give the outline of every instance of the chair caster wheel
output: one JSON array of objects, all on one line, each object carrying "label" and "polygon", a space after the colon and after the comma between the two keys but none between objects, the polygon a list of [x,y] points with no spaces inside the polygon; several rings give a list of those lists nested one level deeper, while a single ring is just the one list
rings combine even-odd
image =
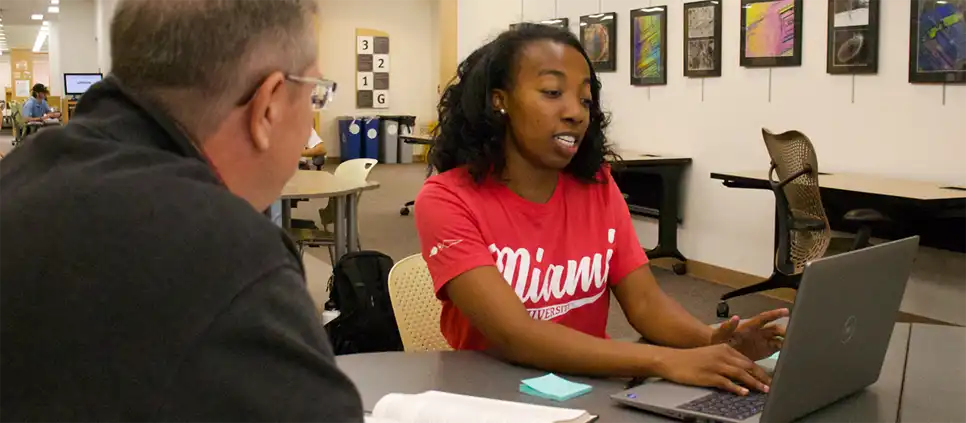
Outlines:
[{"label": "chair caster wheel", "polygon": [[687,272],[687,267],[686,263],[681,262],[683,263],[677,263],[673,265],[672,264],[672,269],[675,274],[678,275],[685,275]]},{"label": "chair caster wheel", "polygon": [[401,216],[408,216],[410,213],[410,211],[408,207],[402,207],[399,212]]},{"label": "chair caster wheel", "polygon": [[730,309],[728,304],[726,301],[722,301],[717,304],[716,313],[718,318],[726,319],[730,317]]}]

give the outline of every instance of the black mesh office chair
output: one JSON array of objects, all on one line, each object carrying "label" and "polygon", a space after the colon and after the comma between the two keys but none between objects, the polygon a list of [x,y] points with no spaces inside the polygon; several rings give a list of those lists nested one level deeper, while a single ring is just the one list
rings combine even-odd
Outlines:
[{"label": "black mesh office chair", "polygon": [[[775,194],[777,243],[773,274],[764,281],[726,293],[717,307],[717,316],[723,318],[731,317],[727,299],[779,288],[797,289],[805,263],[825,255],[832,238],[820,192],[818,163],[815,151],[809,139],[799,131],[790,131],[775,135],[766,129],[762,129],[762,135],[771,159],[769,174],[770,189]],[[888,221],[887,217],[872,209],[855,209],[845,214],[844,220],[858,224],[859,228],[851,244],[851,251],[869,246],[872,222]],[[745,186],[739,183],[728,183],[729,187],[744,188],[761,188],[758,186]]]}]

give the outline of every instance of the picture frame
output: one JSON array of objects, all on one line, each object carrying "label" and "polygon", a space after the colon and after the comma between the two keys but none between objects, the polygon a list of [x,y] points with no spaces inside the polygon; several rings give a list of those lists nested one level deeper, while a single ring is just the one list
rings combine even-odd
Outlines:
[{"label": "picture frame", "polygon": [[961,84],[966,83],[966,20],[961,18],[966,14],[966,0],[910,0],[911,8],[909,54],[909,83],[946,83]]},{"label": "picture frame", "polygon": [[655,6],[631,10],[630,15],[630,84],[634,86],[667,85],[667,6]]},{"label": "picture frame", "polygon": [[879,22],[880,14],[880,0],[828,0],[827,47],[826,61],[828,74],[875,74],[878,70],[878,50],[880,26]]},{"label": "picture frame", "polygon": [[617,14],[612,12],[579,16],[579,31],[578,35],[585,50],[592,63],[594,70],[598,72],[616,72],[617,50]]},{"label": "picture frame", "polygon": [[740,67],[777,67],[800,66],[802,62],[803,18],[803,0],[741,0],[740,51]]},{"label": "picture frame", "polygon": [[[565,17],[561,18],[556,18],[548,19],[536,22],[529,22],[532,23],[546,25],[560,28],[569,30],[569,18]],[[514,30],[524,22],[517,22],[509,25],[509,30]]]},{"label": "picture frame", "polygon": [[721,1],[706,0],[684,4],[684,35],[683,44],[684,76],[692,78],[709,77],[720,77],[722,73],[722,10]]}]

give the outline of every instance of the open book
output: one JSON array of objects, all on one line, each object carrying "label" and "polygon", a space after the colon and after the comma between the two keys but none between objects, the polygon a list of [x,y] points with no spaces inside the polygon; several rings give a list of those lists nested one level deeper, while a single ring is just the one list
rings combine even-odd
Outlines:
[{"label": "open book", "polygon": [[371,416],[366,416],[366,423],[449,423],[453,422],[472,423],[586,423],[594,421],[596,417],[589,414],[584,410],[569,409],[520,403],[434,391],[428,391],[417,395],[399,394],[388,394],[378,401]]}]

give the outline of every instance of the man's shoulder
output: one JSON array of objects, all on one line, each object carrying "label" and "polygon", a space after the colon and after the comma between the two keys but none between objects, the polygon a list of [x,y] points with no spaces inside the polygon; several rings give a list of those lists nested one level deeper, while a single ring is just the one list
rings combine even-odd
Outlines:
[{"label": "man's shoulder", "polygon": [[91,143],[90,150],[99,150],[86,157],[83,151],[60,156],[38,153],[30,157],[15,153],[4,160],[0,213],[3,217],[4,241],[13,240],[7,236],[28,237],[36,233],[51,232],[62,234],[60,242],[74,246],[99,246],[114,254],[133,255],[140,259],[149,255],[176,263],[192,263],[242,261],[257,256],[259,266],[267,267],[298,262],[284,240],[284,233],[266,217],[222,185],[204,162],[144,148],[117,149]]}]

